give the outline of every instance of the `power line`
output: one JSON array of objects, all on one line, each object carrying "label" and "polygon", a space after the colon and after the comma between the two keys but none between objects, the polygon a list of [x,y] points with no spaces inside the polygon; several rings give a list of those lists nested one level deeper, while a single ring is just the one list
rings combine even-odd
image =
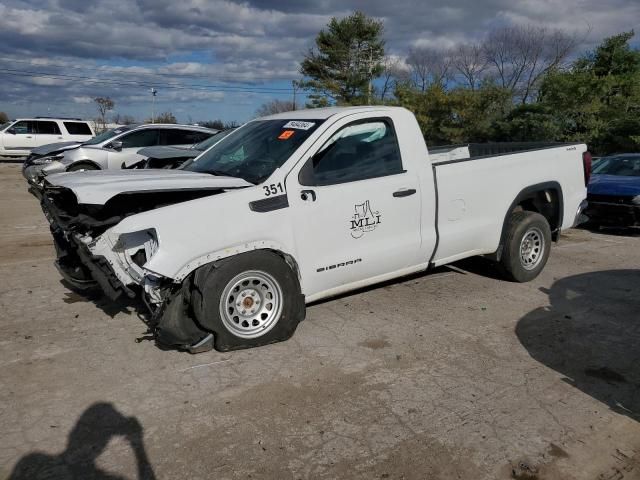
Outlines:
[{"label": "power line", "polygon": [[274,94],[281,93],[291,93],[291,87],[284,88],[274,87],[242,86],[201,84],[187,84],[148,82],[129,80],[123,80],[103,79],[94,77],[31,71],[0,68],[0,74],[16,76],[46,78],[60,80],[81,80],[87,83],[121,86],[136,86],[148,88],[155,86],[159,86],[166,88],[184,90],[215,90],[223,92],[227,91],[231,92],[266,93]]},{"label": "power line", "polygon": [[[68,69],[85,70],[88,68],[77,65],[66,65],[47,63],[48,64],[36,63],[26,60],[15,59],[6,57],[0,57],[0,61],[15,63],[21,63],[36,67],[46,67]],[[237,77],[212,74],[198,73],[199,74],[183,74],[182,76],[190,78],[208,78],[223,81],[232,81],[251,84],[253,82],[247,81],[241,81],[237,79]],[[125,70],[108,72],[104,70],[98,70],[101,71],[105,71],[105,73],[116,74],[147,75],[145,76],[167,76],[171,77],[180,76],[180,73],[160,72],[128,72]],[[269,77],[265,80],[280,81],[290,81],[291,77],[287,76],[288,77]],[[115,67],[106,66],[108,68],[127,68],[114,66]],[[100,69],[105,66],[96,66]]]}]

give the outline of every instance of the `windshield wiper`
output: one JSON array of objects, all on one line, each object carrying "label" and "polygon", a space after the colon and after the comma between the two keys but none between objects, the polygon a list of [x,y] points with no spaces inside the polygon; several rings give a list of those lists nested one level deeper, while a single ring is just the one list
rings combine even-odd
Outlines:
[{"label": "windshield wiper", "polygon": [[213,169],[214,170],[206,170],[204,173],[210,174],[215,176],[219,176],[234,177],[231,175],[227,172],[221,170],[217,170]]}]

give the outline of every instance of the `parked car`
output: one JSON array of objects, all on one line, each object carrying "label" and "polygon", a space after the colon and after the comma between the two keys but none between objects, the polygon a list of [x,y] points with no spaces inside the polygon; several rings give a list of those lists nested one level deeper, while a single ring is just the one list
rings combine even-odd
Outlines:
[{"label": "parked car", "polygon": [[198,126],[167,124],[144,124],[124,126],[109,130],[74,148],[65,149],[68,146],[54,145],[50,146],[53,150],[45,154],[28,158],[23,165],[23,175],[31,182],[38,182],[48,175],[68,171],[118,169],[140,161],[143,157],[137,153],[140,148],[161,145],[168,145],[191,146],[213,136],[218,131]]},{"label": "parked car", "polygon": [[217,133],[205,140],[197,144],[190,147],[170,146],[157,146],[144,148],[138,151],[138,154],[143,157],[140,161],[129,166],[130,169],[151,168],[160,168],[169,169],[178,168],[186,162],[195,158],[233,131],[233,129],[228,129]]},{"label": "parked car", "polygon": [[4,124],[0,127],[0,156],[23,157],[29,155],[33,148],[59,141],[70,142],[82,142],[91,139],[94,135],[94,131],[89,123],[78,118],[60,118],[37,117],[20,119]]},{"label": "parked car", "polygon": [[640,226],[640,154],[620,154],[602,158],[594,165],[593,172],[588,188],[588,207],[585,212],[591,226],[604,226],[621,227]]},{"label": "parked car", "polygon": [[58,254],[57,265],[65,280],[79,288],[98,286],[110,297],[142,295],[151,312],[157,342],[196,352],[214,348],[224,351],[267,344],[288,339],[305,316],[305,304],[373,284],[473,256],[486,255],[498,262],[509,280],[523,282],[534,279],[546,265],[552,241],[558,239],[561,231],[575,226],[584,206],[591,158],[584,144],[563,144],[490,155],[475,155],[468,146],[445,148],[430,154],[414,115],[404,108],[383,106],[316,109],[282,113],[248,122],[181,169],[90,172],[46,177],[42,189],[34,189],[50,222]]}]

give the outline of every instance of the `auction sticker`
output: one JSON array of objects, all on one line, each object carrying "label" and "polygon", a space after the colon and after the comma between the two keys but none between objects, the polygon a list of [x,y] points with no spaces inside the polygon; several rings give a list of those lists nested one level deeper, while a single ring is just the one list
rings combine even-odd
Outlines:
[{"label": "auction sticker", "polygon": [[288,139],[295,133],[294,130],[286,130],[282,132],[278,137],[279,140],[286,140]]},{"label": "auction sticker", "polygon": [[315,122],[294,121],[290,121],[281,128],[285,128],[284,129],[290,128],[302,130],[307,130],[314,126]]}]

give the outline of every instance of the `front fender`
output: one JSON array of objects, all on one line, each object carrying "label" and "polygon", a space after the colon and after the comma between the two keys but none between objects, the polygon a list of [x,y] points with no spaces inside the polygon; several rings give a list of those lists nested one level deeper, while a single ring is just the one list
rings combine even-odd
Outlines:
[{"label": "front fender", "polygon": [[181,281],[195,269],[207,263],[256,249],[269,249],[277,251],[294,258],[294,239],[288,207],[267,211],[256,211],[251,209],[250,203],[265,198],[262,189],[257,187],[247,187],[160,208],[128,217],[111,229],[114,234],[128,233],[152,228],[156,231],[158,248],[144,266],[147,270],[176,281]]},{"label": "front fender", "polygon": [[[182,267],[172,278],[177,281],[181,281],[189,275],[193,271],[203,265],[222,259],[250,251],[262,249],[267,250],[272,250],[284,255],[292,256],[291,252],[287,252],[285,246],[275,241],[269,240],[260,240],[233,246],[230,246],[219,250],[210,252],[193,259],[187,264]],[[149,269],[153,270],[150,264]]]}]

